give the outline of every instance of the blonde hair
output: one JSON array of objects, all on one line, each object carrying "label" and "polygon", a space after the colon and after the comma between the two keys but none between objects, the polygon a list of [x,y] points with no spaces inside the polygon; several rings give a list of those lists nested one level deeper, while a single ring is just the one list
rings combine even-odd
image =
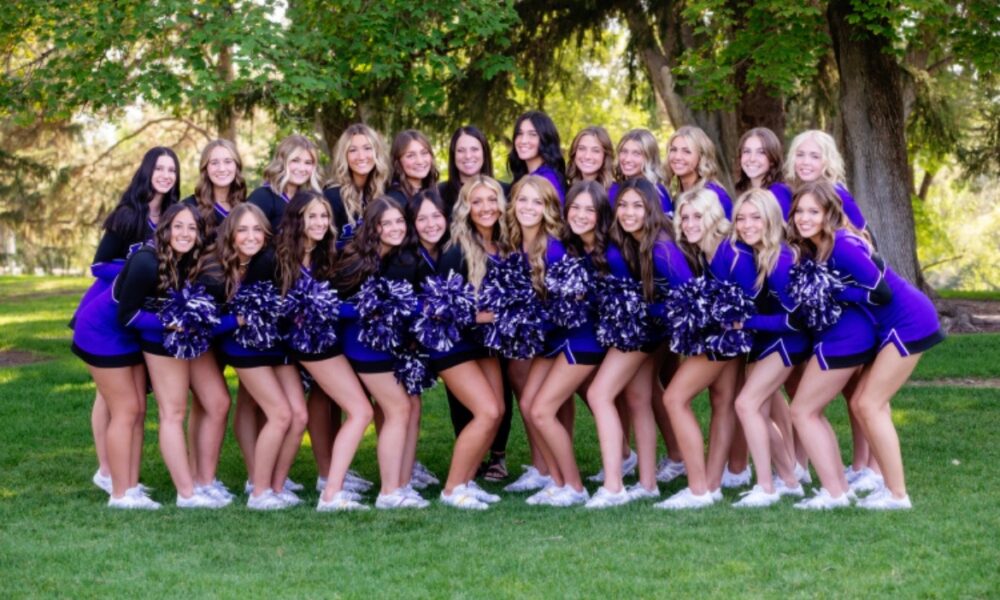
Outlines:
[{"label": "blonde hair", "polygon": [[290,177],[288,171],[288,160],[298,151],[303,150],[309,152],[316,164],[308,183],[309,188],[321,193],[322,189],[318,177],[318,150],[316,145],[306,137],[298,134],[288,136],[280,142],[276,149],[274,157],[264,170],[264,179],[276,194],[283,194]]},{"label": "blonde hair", "polygon": [[[700,270],[702,262],[698,259],[698,254],[704,254],[710,263],[719,245],[729,234],[731,227],[730,223],[726,218],[720,202],[716,193],[703,187],[697,187],[681,194],[675,208],[675,218],[673,222],[677,243],[696,267]],[[689,243],[684,236],[682,229],[682,209],[688,205],[702,216],[702,227],[704,231],[702,238],[696,245]]]},{"label": "blonde hair", "polygon": [[502,255],[506,255],[508,234],[504,214],[506,210],[506,200],[501,186],[494,178],[484,175],[477,175],[462,186],[453,210],[448,248],[456,245],[461,249],[467,268],[467,280],[478,292],[487,271],[488,259],[485,242],[472,221],[469,199],[473,191],[481,187],[487,187],[496,195],[499,213],[499,217],[493,228],[493,236],[491,241],[495,244]]},{"label": "blonde hair", "polygon": [[[671,135],[666,144],[666,148],[668,156],[670,147],[675,139],[683,136],[692,144],[700,156],[696,170],[698,177],[695,187],[703,187],[706,182],[718,179],[719,169],[716,154],[715,145],[704,131],[698,127],[689,125],[680,127]],[[675,176],[669,167],[669,158],[664,168],[668,185]],[[678,190],[681,190],[680,184],[678,180]]]},{"label": "blonde hair", "polygon": [[548,180],[540,176],[526,175],[516,182],[511,191],[511,201],[508,205],[504,215],[509,233],[509,241],[512,251],[520,251],[523,241],[523,233],[516,216],[516,201],[524,187],[531,187],[538,193],[543,202],[543,214],[540,233],[545,234],[536,236],[529,248],[524,248],[530,269],[533,288],[543,299],[547,293],[544,282],[546,265],[547,244],[549,237],[560,241],[563,237],[564,227],[561,216],[561,208],[556,190]]},{"label": "blonde hair", "polygon": [[604,153],[604,159],[600,169],[596,175],[595,180],[607,189],[614,181],[613,171],[614,157],[614,149],[609,135],[605,128],[600,126],[588,126],[582,130],[575,136],[570,147],[569,158],[567,169],[567,182],[570,186],[579,181],[583,181],[584,177],[575,164],[576,153],[583,137],[589,135],[594,137],[601,146]]},{"label": "blonde hair", "polygon": [[638,128],[627,131],[620,139],[616,148],[616,155],[619,160],[615,161],[614,174],[616,181],[622,181],[626,178],[622,172],[619,164],[621,151],[627,142],[634,141],[640,146],[644,159],[642,176],[653,184],[657,184],[663,182],[662,167],[659,153],[658,144],[653,134],[647,129]]},{"label": "blonde hair", "polygon": [[[348,221],[355,226],[358,217],[362,215],[367,201],[383,194],[390,177],[390,171],[388,159],[388,150],[384,140],[380,134],[364,123],[356,123],[347,127],[338,139],[334,149],[331,175],[324,185],[328,187],[339,186],[341,198],[343,202]],[[367,177],[363,188],[358,188],[355,183],[348,163],[347,156],[352,138],[357,135],[363,135],[372,145],[374,157],[374,167]]]},{"label": "blonde hair", "polygon": [[[773,272],[780,256],[782,243],[784,236],[784,223],[781,209],[774,194],[766,189],[758,188],[752,188],[738,197],[733,210],[734,223],[738,219],[739,211],[743,205],[747,204],[755,207],[763,219],[764,227],[760,241],[753,246],[757,271],[757,276],[755,280],[755,288],[761,290],[767,277]],[[734,225],[729,239],[734,248],[739,235]]]},{"label": "blonde hair", "polygon": [[807,130],[797,135],[791,142],[785,164],[785,179],[794,188],[802,183],[795,172],[795,155],[803,143],[810,140],[816,143],[819,148],[823,162],[823,168],[821,172],[821,178],[833,184],[845,182],[845,170],[843,158],[838,149],[832,136],[822,130]]}]

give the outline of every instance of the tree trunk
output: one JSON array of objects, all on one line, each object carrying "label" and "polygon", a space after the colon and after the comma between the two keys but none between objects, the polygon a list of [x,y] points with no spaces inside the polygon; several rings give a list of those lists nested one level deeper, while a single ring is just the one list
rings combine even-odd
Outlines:
[{"label": "tree trunk", "polygon": [[[215,111],[214,117],[218,138],[227,139],[235,143],[237,135],[236,130],[236,110],[231,98]],[[220,49],[216,69],[218,76],[222,82],[222,86],[228,88],[232,81],[234,76],[232,61],[231,50],[228,45],[223,45]]]},{"label": "tree trunk", "polygon": [[903,91],[900,68],[892,55],[889,40],[875,35],[863,27],[848,22],[853,12],[851,0],[832,0],[827,15],[840,77],[840,113],[849,186],[866,217],[877,239],[880,251],[892,267],[904,277],[922,287],[924,283],[917,260],[914,217],[911,203],[912,183],[907,156],[903,110]]}]

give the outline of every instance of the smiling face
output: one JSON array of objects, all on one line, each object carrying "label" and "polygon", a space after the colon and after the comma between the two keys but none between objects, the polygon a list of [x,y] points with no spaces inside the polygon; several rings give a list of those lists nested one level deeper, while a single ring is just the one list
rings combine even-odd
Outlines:
[{"label": "smiling face", "polygon": [[581,237],[594,231],[597,223],[597,212],[592,198],[589,193],[583,192],[578,194],[568,206],[566,220],[572,232],[576,235]]},{"label": "smiling face", "polygon": [[811,182],[820,178],[822,174],[825,164],[821,148],[813,139],[807,138],[800,143],[796,149],[795,154],[793,158],[796,177],[803,182]]},{"label": "smiling face", "polygon": [[536,227],[540,225],[542,221],[544,212],[544,201],[538,190],[532,185],[523,185],[514,201],[514,209],[515,217],[518,223],[523,229]]},{"label": "smiling face", "polygon": [[748,201],[743,203],[735,216],[734,227],[740,239],[749,246],[754,246],[762,240],[765,224],[763,216],[758,209],[753,203]]},{"label": "smiling face", "polygon": [[444,235],[447,226],[447,222],[444,215],[432,201],[425,199],[421,204],[415,218],[414,226],[421,243],[430,248],[437,244]]},{"label": "smiling face", "polygon": [[375,168],[375,150],[374,146],[367,136],[360,134],[356,134],[351,137],[346,154],[347,165],[352,174],[358,176],[363,179]]},{"label": "smiling face", "polygon": [[480,185],[471,190],[468,196],[470,218],[476,227],[483,230],[489,230],[496,224],[500,216],[499,201],[497,195],[489,186],[484,185]]},{"label": "smiling face", "polygon": [[740,153],[740,162],[742,170],[752,182],[754,187],[760,187],[762,179],[768,172],[772,166],[764,147],[763,142],[759,137],[755,136],[748,137],[742,147]]},{"label": "smiling face", "polygon": [[262,249],[266,235],[264,227],[254,214],[250,212],[246,212],[240,219],[235,228],[234,233],[234,244],[241,262],[247,261],[254,256]]},{"label": "smiling face", "polygon": [[691,139],[682,135],[674,138],[671,143],[668,149],[668,160],[671,171],[678,177],[683,179],[693,175],[697,177],[697,169],[700,158],[700,154],[694,145]]},{"label": "smiling face", "polygon": [[154,168],[151,180],[152,187],[155,194],[162,195],[168,194],[174,186],[177,180],[177,168],[172,158],[168,154],[163,154],[157,158]]},{"label": "smiling face", "polygon": [[692,204],[685,204],[681,209],[680,217],[681,219],[681,230],[687,242],[695,245],[699,243],[704,236],[704,229],[703,216]]},{"label": "smiling face", "polygon": [[321,202],[314,200],[307,205],[303,212],[303,218],[305,233],[308,239],[315,244],[323,240],[326,235],[330,232],[330,215],[326,207]]},{"label": "smiling face", "polygon": [[818,201],[812,194],[806,193],[799,197],[796,202],[796,207],[793,216],[793,222],[800,236],[805,239],[814,239],[822,233],[823,223],[825,213]]},{"label": "smiling face", "polygon": [[461,176],[472,177],[481,173],[484,163],[484,150],[482,145],[478,139],[469,135],[462,133],[456,142],[455,151],[455,164]]},{"label": "smiling face", "polygon": [[297,188],[307,184],[310,180],[315,170],[316,164],[316,160],[312,153],[306,149],[300,148],[293,151],[288,158],[286,165],[289,178],[287,183]]},{"label": "smiling face", "polygon": [[236,159],[226,147],[222,146],[217,146],[210,151],[206,167],[206,173],[213,186],[219,188],[228,188],[234,180],[238,169]]},{"label": "smiling face", "polygon": [[578,141],[574,157],[574,164],[585,179],[590,180],[594,180],[603,166],[605,158],[605,152],[603,147],[599,140],[593,135],[588,134],[582,136]]},{"label": "smiling face", "polygon": [[417,140],[411,140],[400,158],[400,162],[405,176],[415,187],[419,187],[423,179],[427,177],[430,172],[433,160],[430,150]]},{"label": "smiling face", "polygon": [[530,119],[525,118],[521,123],[517,131],[514,142],[515,149],[519,159],[527,162],[539,158],[540,138],[538,132]]},{"label": "smiling face", "polygon": [[387,251],[391,248],[397,247],[401,245],[405,239],[407,231],[406,222],[402,212],[395,208],[389,208],[383,212],[378,224],[379,238],[383,251]]},{"label": "smiling face", "polygon": [[198,230],[197,223],[193,214],[190,209],[186,209],[177,213],[170,225],[170,246],[177,254],[182,255],[190,251],[194,246],[198,239]]},{"label": "smiling face", "polygon": [[622,173],[625,178],[631,178],[640,176],[644,167],[645,160],[641,145],[638,141],[633,140],[629,140],[622,145],[618,155],[619,167]]},{"label": "smiling face", "polygon": [[632,189],[628,189],[620,195],[616,202],[615,210],[617,222],[625,232],[637,237],[641,232],[643,227],[646,214],[645,205],[642,198],[639,193]]}]

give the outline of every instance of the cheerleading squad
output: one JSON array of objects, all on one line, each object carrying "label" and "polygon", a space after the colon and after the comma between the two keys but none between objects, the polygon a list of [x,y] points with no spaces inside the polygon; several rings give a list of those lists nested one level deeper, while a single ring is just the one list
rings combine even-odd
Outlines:
[{"label": "cheerleading squad", "polygon": [[[475,483],[479,475],[496,482],[507,477],[504,453],[516,396],[533,462],[506,491],[532,492],[528,504],[606,508],[661,495],[657,484],[686,474],[688,486],[653,506],[666,509],[700,508],[722,501],[721,488],[750,484],[748,452],[756,466],[756,483],[734,506],[763,507],[793,495],[797,508],[909,509],[902,459],[889,405],[925,350],[943,339],[932,303],[884,263],[858,206],[844,185],[844,164],[830,135],[810,130],[793,139],[787,157],[770,129],[752,128],[740,140],[735,203],[720,183],[713,145],[700,128],[683,126],[667,140],[665,165],[650,131],[630,130],[615,147],[603,127],[588,127],[575,136],[565,165],[556,128],[546,114],[532,110],[516,120],[508,166],[515,179],[511,187],[494,180],[489,143],[476,127],[461,127],[450,140],[447,182],[439,183],[431,145],[418,130],[402,131],[388,150],[381,136],[363,123],[349,126],[335,145],[330,181],[319,181],[317,146],[293,134],[280,143],[259,187],[248,196],[239,153],[229,140],[213,140],[203,151],[194,195],[181,200],[179,164],[173,150],[150,149],[105,225],[92,269],[96,279],[73,318],[73,350],[88,366],[98,389],[91,421],[100,465],[93,481],[110,494],[109,507],[158,509],[139,479],[147,389],[150,385],[158,404],[160,448],[182,508],[220,508],[236,497],[215,476],[231,402],[222,369],[230,364],[240,379],[233,426],[247,469],[248,508],[281,509],[301,503],[288,473],[307,429],[318,469],[319,511],[368,509],[362,496],[373,485],[349,469],[366,429],[375,422],[379,471],[378,509],[427,507],[418,490],[440,482],[442,504],[481,511],[501,499]],[[456,436],[450,468],[442,483],[416,460],[422,397],[439,377],[446,387]],[[572,447],[576,393],[594,415],[603,467],[593,496],[585,488]],[[854,447],[853,465],[845,469],[825,408],[841,391],[849,401]],[[691,401],[706,389],[712,409],[707,450]],[[822,486],[805,499],[811,461]],[[656,461],[657,436],[663,436],[668,455]],[[622,483],[637,467],[637,484]]]}]

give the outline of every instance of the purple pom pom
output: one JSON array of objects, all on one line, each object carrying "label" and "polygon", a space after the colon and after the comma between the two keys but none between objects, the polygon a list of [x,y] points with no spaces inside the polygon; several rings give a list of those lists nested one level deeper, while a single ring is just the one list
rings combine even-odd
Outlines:
[{"label": "purple pom pom", "polygon": [[355,297],[360,324],[359,341],[376,351],[388,352],[401,346],[407,326],[417,309],[418,302],[412,286],[408,281],[388,279],[377,275],[367,280]]},{"label": "purple pom pom", "polygon": [[643,297],[640,284],[631,278],[611,276],[596,279],[597,305],[598,318],[595,332],[597,340],[602,346],[615,348],[626,352],[638,350],[648,339],[648,307]]},{"label": "purple pom pom", "polygon": [[495,320],[481,329],[483,344],[508,358],[517,359],[531,358],[544,350],[546,317],[539,299],[532,286],[527,264],[519,252],[502,261],[493,263],[484,278],[480,291],[480,309],[494,312]]},{"label": "purple pom pom", "polygon": [[834,298],[844,287],[843,283],[829,271],[826,265],[805,258],[789,270],[788,296],[797,304],[796,312],[810,330],[819,331],[832,326],[838,322],[842,313],[842,307]]},{"label": "purple pom pom", "polygon": [[335,291],[330,289],[328,281],[318,281],[307,275],[301,275],[284,299],[284,314],[288,322],[288,342],[293,349],[301,353],[314,354],[325,352],[337,344],[337,326],[340,307],[340,301]]},{"label": "purple pom pom", "polygon": [[235,296],[229,303],[228,311],[232,314],[242,316],[245,324],[236,329],[233,335],[234,340],[246,349],[267,350],[273,348],[281,339],[278,327],[278,320],[282,313],[282,301],[271,281],[261,281],[245,286],[241,286]]},{"label": "purple pom pom", "polygon": [[166,330],[164,336],[163,345],[175,358],[192,360],[208,350],[211,344],[213,328],[219,323],[218,310],[213,298],[201,284],[188,284],[179,290],[171,290],[166,301],[160,310],[158,315]]},{"label": "purple pom pom", "polygon": [[432,276],[426,279],[421,295],[422,300],[421,311],[413,323],[413,332],[418,342],[427,348],[440,352],[448,352],[462,336],[462,332],[475,323],[476,306],[473,287],[459,274],[451,272],[447,278]]},{"label": "purple pom pom", "polygon": [[705,345],[706,331],[712,321],[711,310],[712,292],[714,288],[714,280],[701,276],[696,277],[669,291],[667,300],[666,315],[671,330],[670,347],[674,353],[690,356],[702,354],[706,351]]},{"label": "purple pom pom", "polygon": [[712,321],[711,330],[706,337],[705,344],[706,350],[722,357],[733,357],[749,352],[753,341],[751,332],[745,329],[736,330],[730,328],[734,322],[744,322],[756,313],[756,306],[739,285],[733,282],[716,282],[712,291],[710,313]]},{"label": "purple pom pom", "polygon": [[435,384],[436,378],[427,365],[428,356],[410,349],[403,349],[392,352],[394,360],[393,370],[396,381],[411,395],[418,395]]},{"label": "purple pom pom", "polygon": [[545,276],[545,283],[548,293],[546,310],[551,321],[557,325],[567,328],[578,327],[587,321],[590,308],[588,298],[593,286],[593,278],[590,271],[587,267],[585,258],[566,255],[560,260],[548,266]]}]

